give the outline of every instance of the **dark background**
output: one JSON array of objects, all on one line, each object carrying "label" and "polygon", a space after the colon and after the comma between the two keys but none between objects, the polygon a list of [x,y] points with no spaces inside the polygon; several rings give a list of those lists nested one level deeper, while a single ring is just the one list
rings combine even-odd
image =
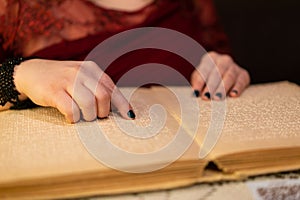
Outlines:
[{"label": "dark background", "polygon": [[229,38],[232,50],[232,54],[238,64],[248,70],[251,76],[252,83],[258,83],[288,80],[300,84],[300,0],[241,0],[214,0],[219,17],[225,31]]}]

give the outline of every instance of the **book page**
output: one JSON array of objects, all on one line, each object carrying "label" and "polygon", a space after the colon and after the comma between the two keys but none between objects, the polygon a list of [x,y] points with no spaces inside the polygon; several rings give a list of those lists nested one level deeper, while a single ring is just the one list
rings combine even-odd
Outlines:
[{"label": "book page", "polygon": [[0,184],[5,183],[23,180],[32,179],[43,177],[47,177],[81,173],[87,171],[106,170],[106,168],[89,155],[80,141],[78,135],[74,126],[66,123],[64,117],[56,109],[48,108],[37,108],[33,109],[14,111],[10,110],[1,112],[0,115],[0,172],[1,177]]},{"label": "book page", "polygon": [[[228,98],[224,101],[204,101],[198,98],[198,106],[200,110],[197,133],[195,139],[199,146],[198,159],[211,161],[217,166],[218,170],[208,176],[199,177],[199,181],[205,181],[239,179],[248,176],[281,171],[299,169],[300,164],[300,88],[298,85],[287,82],[254,85],[250,86],[239,98]],[[183,93],[191,92],[191,89],[186,87],[175,87]],[[181,125],[185,127],[190,126],[191,122],[196,124],[196,120],[192,120]],[[157,93],[165,93],[163,88],[154,88]],[[192,108],[186,112],[190,112],[196,109],[195,105],[187,104]],[[182,113],[174,111],[173,114],[180,118]],[[175,107],[170,101],[169,107]],[[186,131],[191,135],[194,133]]]},{"label": "book page", "polygon": [[[220,102],[214,101],[204,101],[197,97],[198,105],[189,105],[192,109],[185,112],[190,112],[197,109],[195,106],[199,106],[200,110],[198,122],[197,137],[195,138],[201,147],[201,151],[207,152],[209,159],[213,159],[219,156],[237,152],[261,149],[289,147],[300,147],[300,87],[295,84],[287,82],[279,82],[267,84],[252,85],[238,98],[233,98],[227,97],[225,101]],[[174,90],[179,90],[183,93],[189,94],[190,98],[193,98],[191,88],[185,87],[173,87]],[[179,119],[182,113],[171,108],[177,106],[169,100],[169,108]],[[165,92],[165,88],[154,88],[154,90],[162,96]],[[192,120],[188,126],[196,120]],[[166,97],[164,101],[168,101]]]},{"label": "book page", "polygon": [[226,101],[227,106],[226,119],[222,131],[221,136],[211,154],[212,157],[215,157],[240,151],[247,151],[263,149],[286,148],[300,148],[300,88],[298,85],[287,82],[281,82],[279,83],[254,85],[248,88],[241,96],[242,97],[236,99],[230,98]]},{"label": "book page", "polygon": [[[115,111],[106,119],[89,122],[80,122],[76,124],[68,124],[62,115],[56,109],[50,108],[39,108],[15,111],[11,110],[1,112],[0,115],[0,173],[1,175],[0,184],[46,177],[55,177],[101,171],[104,175],[115,170],[114,169],[132,172],[150,172],[167,166],[178,159],[185,153],[183,160],[197,160],[198,147],[194,144],[190,144],[193,140],[182,130],[178,135],[179,126],[178,121],[174,119],[164,107],[165,106],[156,99],[150,89],[145,88],[134,92],[129,98],[137,116],[135,120],[125,120]],[[103,134],[105,141],[99,140],[99,130]],[[123,88],[123,93],[130,93],[132,89]],[[115,153],[113,148],[118,149],[121,154]],[[169,99],[176,102],[176,98],[170,96]],[[177,144],[183,144],[185,141],[188,145],[184,146]],[[107,143],[112,144],[105,149]],[[130,171],[129,169],[138,170],[136,171]],[[185,152],[189,147],[189,151]]]},{"label": "book page", "polygon": [[[114,169],[131,172],[149,172],[163,168],[181,158],[181,160],[197,160],[198,146],[187,133],[185,128],[180,126],[180,119],[174,118],[168,106],[168,103],[162,100],[167,96],[168,101],[172,102],[172,111],[179,112],[180,108],[178,104],[176,96],[167,90],[163,93],[158,93],[148,88],[141,88],[137,90],[133,88],[120,88],[124,95],[129,99],[134,111],[136,112],[136,120],[128,120],[122,119],[115,111],[108,119],[98,121],[97,128],[79,126],[79,134],[83,142],[93,156],[99,160],[103,161]],[[102,135],[100,141],[92,139],[99,137]]]}]

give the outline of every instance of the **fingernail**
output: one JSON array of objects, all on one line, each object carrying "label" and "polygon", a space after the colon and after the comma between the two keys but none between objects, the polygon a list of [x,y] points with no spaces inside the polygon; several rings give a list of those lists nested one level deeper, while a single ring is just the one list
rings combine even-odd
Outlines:
[{"label": "fingernail", "polygon": [[204,95],[209,99],[210,99],[210,95],[211,96],[209,92],[206,92]]},{"label": "fingernail", "polygon": [[215,96],[216,96],[220,99],[222,99],[222,93],[216,93]]},{"label": "fingernail", "polygon": [[136,116],[134,112],[132,111],[134,110],[129,110],[127,113],[128,117],[132,119],[135,119]]},{"label": "fingernail", "polygon": [[233,90],[230,92],[237,94],[238,94],[238,91],[237,90]]},{"label": "fingernail", "polygon": [[194,90],[194,95],[195,97],[199,97],[200,95],[200,94],[199,90]]},{"label": "fingernail", "polygon": [[105,117],[98,117],[97,115],[97,119],[104,120],[102,119],[107,119],[108,117],[109,116]]}]

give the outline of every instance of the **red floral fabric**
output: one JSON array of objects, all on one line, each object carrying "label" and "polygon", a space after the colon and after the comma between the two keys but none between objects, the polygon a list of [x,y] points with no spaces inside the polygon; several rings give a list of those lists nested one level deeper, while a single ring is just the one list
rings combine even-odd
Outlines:
[{"label": "red floral fabric", "polygon": [[[155,2],[136,12],[123,12],[105,9],[101,8],[86,0],[57,0],[53,1],[45,0],[0,0],[0,29],[0,43],[2,51],[0,58],[5,56],[5,52],[9,52],[15,55],[22,55],[29,56],[25,53],[28,46],[28,42],[37,39],[41,40],[43,44],[36,50],[39,50],[63,41],[72,41],[102,32],[115,32],[123,30],[127,28],[141,25],[152,16],[159,12],[163,9],[170,10],[170,14],[175,11],[183,18],[188,15],[187,20],[192,16],[197,18],[199,26],[201,30],[201,44],[209,50],[215,50],[224,52],[228,52],[228,47],[227,38],[220,28],[215,13],[211,0],[196,0],[195,7],[188,6],[184,6],[179,1],[165,0],[156,0]],[[50,43],[45,45],[43,41],[47,41]],[[164,19],[169,15],[164,14]],[[185,8],[178,9],[180,6]],[[35,52],[29,52],[30,55]],[[177,7],[175,9],[168,9]]]},{"label": "red floral fabric", "polygon": [[79,37],[73,36],[72,31],[83,32],[85,33],[80,35],[80,37],[85,37],[90,34],[94,34],[100,31],[115,31],[140,22],[135,19],[142,18],[139,16],[147,16],[147,13],[155,7],[157,7],[155,3],[138,12],[129,13],[103,9],[94,5],[91,2],[82,0],[58,0],[54,1],[44,0],[7,0],[3,13],[0,19],[0,34],[2,37],[1,45],[4,50],[12,50],[17,53],[22,54],[22,47],[26,45],[28,41],[41,36],[47,38],[56,36],[62,40],[66,39],[67,40],[78,39]]}]

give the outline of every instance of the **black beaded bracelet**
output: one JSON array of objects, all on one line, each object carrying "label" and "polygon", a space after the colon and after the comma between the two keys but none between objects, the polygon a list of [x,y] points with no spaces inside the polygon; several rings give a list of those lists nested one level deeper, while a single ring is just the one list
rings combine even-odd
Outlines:
[{"label": "black beaded bracelet", "polygon": [[35,106],[36,105],[29,100],[21,101],[20,101],[18,97],[20,94],[16,89],[13,76],[15,66],[20,64],[20,63],[25,60],[21,57],[17,58],[12,58],[8,59],[0,65],[0,105],[3,106],[8,102],[12,103],[14,105],[10,108],[13,109],[21,109]]},{"label": "black beaded bracelet", "polygon": [[18,104],[19,100],[18,95],[20,95],[20,94],[15,88],[14,80],[13,76],[14,70],[15,65],[19,65],[23,60],[23,58],[10,58],[3,62],[1,67],[0,68],[0,105],[3,106],[8,102],[12,103],[13,105]]}]

